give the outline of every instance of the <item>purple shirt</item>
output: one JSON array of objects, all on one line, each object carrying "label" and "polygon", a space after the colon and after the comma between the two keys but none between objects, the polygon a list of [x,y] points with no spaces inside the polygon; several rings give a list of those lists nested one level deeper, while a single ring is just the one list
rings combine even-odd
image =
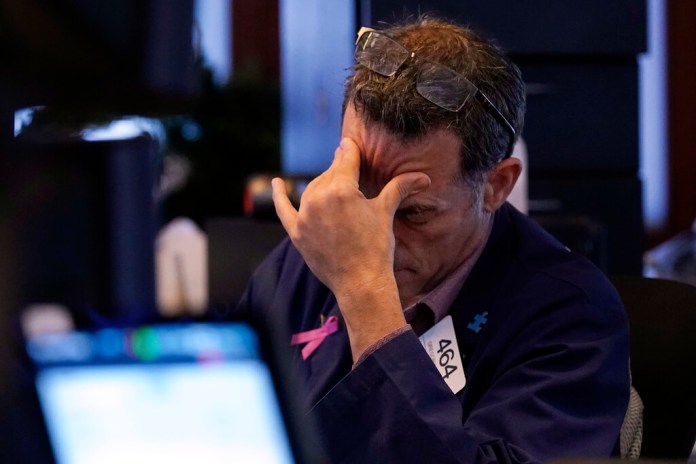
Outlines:
[{"label": "purple shirt", "polygon": [[[435,324],[448,315],[451,306],[483,250],[485,245],[485,240],[475,251],[470,258],[464,262],[417,303],[405,309],[404,314],[406,321],[410,324],[415,315],[418,304],[424,304],[433,311]],[[395,338],[411,329],[412,328],[408,325],[392,331],[367,348],[353,366],[354,367],[380,348]]]}]

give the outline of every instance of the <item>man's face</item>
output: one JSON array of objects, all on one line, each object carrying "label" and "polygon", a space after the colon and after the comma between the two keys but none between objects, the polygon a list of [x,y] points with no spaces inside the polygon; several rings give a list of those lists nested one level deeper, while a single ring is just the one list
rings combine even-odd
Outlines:
[{"label": "man's face", "polygon": [[394,269],[402,306],[407,307],[415,303],[484,245],[493,216],[483,208],[482,193],[477,195],[468,184],[460,179],[460,141],[453,133],[444,130],[436,131],[421,139],[406,144],[377,125],[365,126],[352,105],[348,105],[343,122],[342,137],[349,137],[357,143],[361,152],[360,190],[369,198],[375,197],[392,177],[405,172],[423,172],[431,178],[431,185],[427,190],[410,196],[401,203],[394,217],[395,250]]}]

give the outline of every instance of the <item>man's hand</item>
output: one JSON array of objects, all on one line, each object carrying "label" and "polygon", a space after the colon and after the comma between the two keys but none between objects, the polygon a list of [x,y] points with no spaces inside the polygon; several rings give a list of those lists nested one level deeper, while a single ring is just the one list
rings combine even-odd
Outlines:
[{"label": "man's hand", "polygon": [[359,189],[360,163],[360,150],[352,139],[344,138],[336,151],[332,165],[308,185],[303,194],[299,211],[295,210],[287,195],[284,182],[280,179],[273,179],[273,199],[277,213],[289,236],[313,272],[335,295],[346,323],[354,360],[358,358],[367,347],[389,333],[405,324],[393,270],[394,249],[393,218],[400,203],[409,196],[427,188],[431,181],[424,173],[403,173],[391,179],[375,198],[367,199]]}]

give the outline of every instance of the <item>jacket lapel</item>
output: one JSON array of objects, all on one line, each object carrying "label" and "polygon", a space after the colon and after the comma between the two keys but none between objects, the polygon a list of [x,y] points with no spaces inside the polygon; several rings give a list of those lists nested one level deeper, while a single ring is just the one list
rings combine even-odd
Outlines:
[{"label": "jacket lapel", "polygon": [[[296,362],[301,363],[304,372],[305,384],[307,392],[306,407],[311,407],[350,371],[352,367],[352,355],[344,321],[335,300],[331,298],[322,314],[324,320],[335,315],[338,319],[338,331],[326,337],[311,355],[304,361],[301,356],[295,356]],[[322,323],[318,320],[317,327]]]}]

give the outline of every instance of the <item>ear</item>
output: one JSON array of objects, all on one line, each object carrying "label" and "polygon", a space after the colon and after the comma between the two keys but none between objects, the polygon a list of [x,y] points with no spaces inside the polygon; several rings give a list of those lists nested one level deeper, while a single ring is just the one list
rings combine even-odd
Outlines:
[{"label": "ear", "polygon": [[522,170],[522,166],[521,162],[518,158],[510,157],[500,162],[487,174],[484,187],[484,207],[486,211],[491,212],[495,211],[504,203],[511,192]]}]

